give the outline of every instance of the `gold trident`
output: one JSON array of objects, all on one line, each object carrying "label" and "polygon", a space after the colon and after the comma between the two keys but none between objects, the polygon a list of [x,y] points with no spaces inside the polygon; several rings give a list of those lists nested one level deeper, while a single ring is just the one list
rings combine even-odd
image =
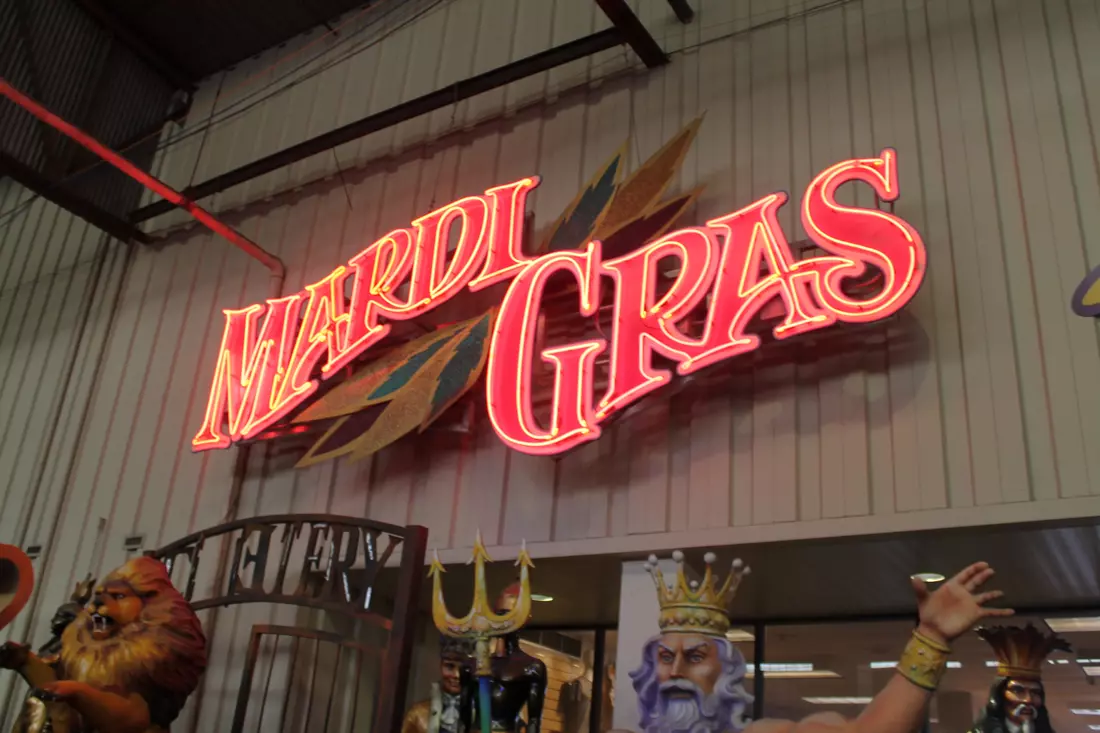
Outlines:
[{"label": "gold trident", "polygon": [[441,633],[449,637],[471,639],[475,641],[476,675],[480,677],[491,675],[490,642],[493,638],[517,631],[527,623],[531,609],[529,571],[534,565],[528,553],[524,542],[515,564],[520,567],[520,590],[515,606],[509,611],[497,615],[488,600],[485,577],[485,563],[491,561],[478,530],[471,559],[475,566],[474,598],[469,612],[461,618],[455,618],[448,613],[442,589],[441,576],[445,571],[438,557],[438,552],[434,552],[428,575],[433,581],[432,612],[434,623]]}]

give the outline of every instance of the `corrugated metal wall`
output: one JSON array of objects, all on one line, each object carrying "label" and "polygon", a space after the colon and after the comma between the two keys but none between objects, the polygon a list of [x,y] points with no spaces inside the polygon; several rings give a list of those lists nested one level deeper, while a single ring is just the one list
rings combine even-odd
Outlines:
[{"label": "corrugated metal wall", "polygon": [[[729,211],[777,188],[798,193],[815,173],[841,158],[898,148],[903,195],[897,212],[920,229],[929,248],[930,278],[907,311],[919,338],[914,350],[900,355],[891,343],[870,342],[859,353],[746,371],[728,391],[691,405],[660,401],[559,463],[506,451],[485,423],[454,447],[406,441],[363,463],[336,462],[296,472],[277,445],[253,452],[239,514],[322,511],[425,524],[447,559],[462,559],[477,527],[492,547],[530,541],[536,555],[616,551],[1100,514],[1100,454],[1087,448],[1100,429],[1100,351],[1095,323],[1072,315],[1068,297],[1089,266],[1100,262],[1100,174],[1096,120],[1100,118],[1100,13],[1094,0],[875,0],[828,2],[695,0],[696,22],[680,27],[665,2],[644,0],[638,11],[674,56],[668,68],[631,75],[612,74],[633,63],[628,51],[607,52],[338,149],[344,176],[333,175],[332,155],[316,157],[217,197],[213,206],[289,265],[288,291],[318,279],[382,233],[447,200],[535,172],[544,178],[532,205],[537,230],[549,225],[600,164],[633,132],[633,166],[705,109],[708,115],[677,184],[681,190],[707,183],[691,221]],[[54,537],[32,627],[36,642],[45,638],[48,616],[82,574],[121,563],[125,535],[141,534],[149,548],[223,519],[231,484],[233,452],[190,453],[222,327],[220,310],[263,300],[267,272],[219,239],[192,229],[158,249],[140,249],[128,269],[110,331],[99,309],[78,351],[77,387],[90,402],[85,424],[65,417],[64,445],[31,441],[58,483],[28,512],[22,483],[10,481],[0,521],[31,541]],[[423,16],[274,100],[162,154],[159,171],[175,185],[199,181],[293,142],[467,76],[600,29],[606,23],[588,0],[458,0],[427,6]],[[200,706],[179,729],[225,730],[239,679],[243,640],[253,622],[289,619],[264,609],[223,610],[215,628],[215,655]],[[26,360],[2,383],[7,435],[28,436],[31,393],[19,374],[55,395],[58,381]],[[4,310],[3,352],[61,349],[67,332],[33,341],[16,336],[40,324]],[[198,96],[193,115],[207,116],[218,92],[271,64],[265,56],[210,83]],[[69,226],[41,211],[15,250],[33,252]],[[0,456],[4,475],[30,467],[8,438]],[[105,351],[98,372],[79,359],[105,334]],[[803,237],[791,206],[780,218],[791,240]],[[425,143],[452,127],[460,131],[434,146]],[[66,500],[56,528],[51,522],[62,491]],[[70,482],[59,467],[74,460]]]},{"label": "corrugated metal wall", "polygon": [[[74,216],[38,198],[0,221],[0,464],[4,478],[0,485],[0,540],[27,548],[51,546],[56,541],[57,517],[66,511],[73,491],[84,484],[74,477],[75,461],[107,343],[111,320],[129,249]],[[31,201],[30,193],[10,180],[0,180],[0,211],[10,211],[18,203]],[[25,613],[0,634],[0,641],[25,638],[30,628],[31,614]],[[34,557],[36,577],[49,577],[52,554]],[[4,675],[0,682],[0,712],[6,712],[4,706],[14,675]]]}]

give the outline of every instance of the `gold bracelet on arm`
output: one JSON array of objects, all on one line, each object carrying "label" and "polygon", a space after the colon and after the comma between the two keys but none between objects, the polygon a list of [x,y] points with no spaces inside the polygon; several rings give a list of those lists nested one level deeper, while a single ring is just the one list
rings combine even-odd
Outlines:
[{"label": "gold bracelet on arm", "polygon": [[947,658],[950,652],[949,648],[926,637],[915,630],[903,653],[897,668],[898,673],[917,686],[930,691],[935,690],[947,670]]}]

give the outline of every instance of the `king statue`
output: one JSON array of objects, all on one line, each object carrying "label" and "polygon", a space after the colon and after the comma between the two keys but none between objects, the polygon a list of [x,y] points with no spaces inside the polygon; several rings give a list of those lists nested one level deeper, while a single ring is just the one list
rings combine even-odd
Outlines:
[{"label": "king statue", "polygon": [[1053,733],[1045,705],[1041,673],[1043,662],[1052,651],[1071,651],[1069,643],[1054,634],[1044,632],[1029,624],[1022,628],[997,626],[977,629],[977,634],[991,646],[998,660],[997,677],[990,689],[989,698],[970,733]]},{"label": "king statue", "polygon": [[[1012,616],[1013,610],[987,606],[1003,594],[980,589],[994,573],[987,563],[974,563],[932,591],[921,578],[910,578],[917,597],[919,624],[910,637],[892,678],[856,718],[846,719],[832,712],[814,714],[800,721],[770,720],[747,721],[751,698],[742,688],[746,664],[737,649],[726,639],[728,606],[748,569],[735,560],[732,573],[719,588],[711,570],[716,557],[710,552],[705,557],[707,566],[702,582],[689,582],[684,574],[683,553],[678,551],[672,556],[680,566],[673,586],[666,585],[654,555],[646,565],[656,583],[660,605],[659,634],[645,642],[641,667],[631,673],[641,715],[639,733],[814,733],[918,733],[926,723],[930,701],[947,669],[952,642],[985,618]],[[1034,667],[1032,650],[1025,666],[1014,661],[1006,679],[1005,704],[1023,721],[1029,705],[1035,709],[1035,721],[1046,720],[1034,695],[1035,687],[1028,693],[1023,683],[1036,680],[1026,674]],[[1029,733],[1028,726],[981,727],[975,732]],[[1046,733],[1051,729],[1037,726],[1030,733]]]},{"label": "king statue", "polygon": [[747,717],[753,698],[742,686],[746,671],[745,662],[737,647],[725,637],[730,624],[727,609],[742,579],[750,571],[739,560],[734,562],[733,571],[719,588],[712,571],[715,554],[705,554],[706,570],[702,582],[688,582],[684,574],[683,553],[676,550],[673,557],[680,567],[672,587],[667,586],[654,556],[645,564],[656,584],[660,611],[658,623],[660,633],[648,640],[643,649],[641,666],[630,674],[639,703],[641,733],[723,733],[742,730],[748,723]]}]

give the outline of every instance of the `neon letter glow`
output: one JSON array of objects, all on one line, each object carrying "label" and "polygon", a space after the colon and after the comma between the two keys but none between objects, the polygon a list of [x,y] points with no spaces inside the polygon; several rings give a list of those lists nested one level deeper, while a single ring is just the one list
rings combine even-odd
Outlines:
[{"label": "neon letter glow", "polygon": [[[615,296],[613,316],[614,328],[607,392],[599,404],[598,416],[604,417],[669,382],[672,378],[667,370],[653,370],[651,363],[652,352],[657,352],[684,365],[702,349],[700,343],[684,335],[676,325],[705,298],[718,266],[718,241],[713,232],[706,228],[691,228],[669,234],[624,256],[603,264],[603,272],[615,282]],[[661,260],[671,256],[679,261],[679,271],[664,295],[657,299],[658,266]]]},{"label": "neon letter glow", "polygon": [[551,423],[548,429],[539,427],[531,411],[532,377],[530,365],[538,323],[540,298],[549,276],[560,271],[571,272],[578,283],[579,311],[585,317],[595,314],[599,301],[599,273],[600,247],[598,242],[590,242],[585,252],[555,252],[539,258],[521,271],[507,291],[494,325],[487,365],[487,396],[489,417],[499,437],[510,447],[533,454],[558,453],[599,436],[592,404],[593,359],[607,346],[603,340],[593,340],[542,350],[541,357],[555,366],[554,394],[551,403]]},{"label": "neon letter glow", "polygon": [[[926,249],[914,227],[890,212],[840,205],[835,194],[843,183],[863,182],[887,203],[899,198],[896,152],[887,148],[878,157],[842,161],[817,175],[807,188],[799,210],[806,233],[826,255],[796,259],[777,219],[787,194],[775,193],[701,225],[666,234],[618,258],[602,262],[600,242],[588,242],[580,249],[529,257],[523,250],[526,199],[540,181],[534,176],[459,199],[383,236],[324,278],[292,295],[227,312],[203,424],[191,443],[196,451],[223,447],[252,438],[292,414],[326,380],[345,369],[391,332],[389,322],[419,317],[463,292],[508,283],[493,326],[485,370],[488,415],[499,439],[518,451],[543,455],[557,454],[599,437],[601,422],[672,380],[671,372],[653,366],[655,355],[671,360],[681,376],[757,349],[762,343],[754,322],[767,323],[776,339],[786,339],[840,322],[865,323],[889,317],[913,299],[926,271]],[[611,324],[607,337],[539,348],[541,302],[550,276],[568,273],[576,284],[577,312],[582,319],[599,318],[601,295],[611,291]],[[534,414],[536,353],[555,373],[548,414],[541,419]],[[607,383],[600,395],[594,394],[601,379]],[[606,364],[596,359],[607,351]]]},{"label": "neon letter glow", "polygon": [[[862,181],[872,186],[879,197],[890,203],[899,197],[896,152],[886,148],[878,158],[848,160],[835,165],[818,175],[810,184],[803,199],[802,220],[808,234],[818,246],[839,257],[822,259],[832,263],[815,282],[815,294],[822,304],[840,320],[848,322],[871,322],[888,316],[910,301],[922,282],[926,266],[926,250],[916,230],[901,218],[878,210],[841,206],[835,199],[836,188],[849,181]],[[885,285],[878,294],[866,300],[855,300],[842,293],[841,281],[863,274],[868,263],[883,271]]]}]

